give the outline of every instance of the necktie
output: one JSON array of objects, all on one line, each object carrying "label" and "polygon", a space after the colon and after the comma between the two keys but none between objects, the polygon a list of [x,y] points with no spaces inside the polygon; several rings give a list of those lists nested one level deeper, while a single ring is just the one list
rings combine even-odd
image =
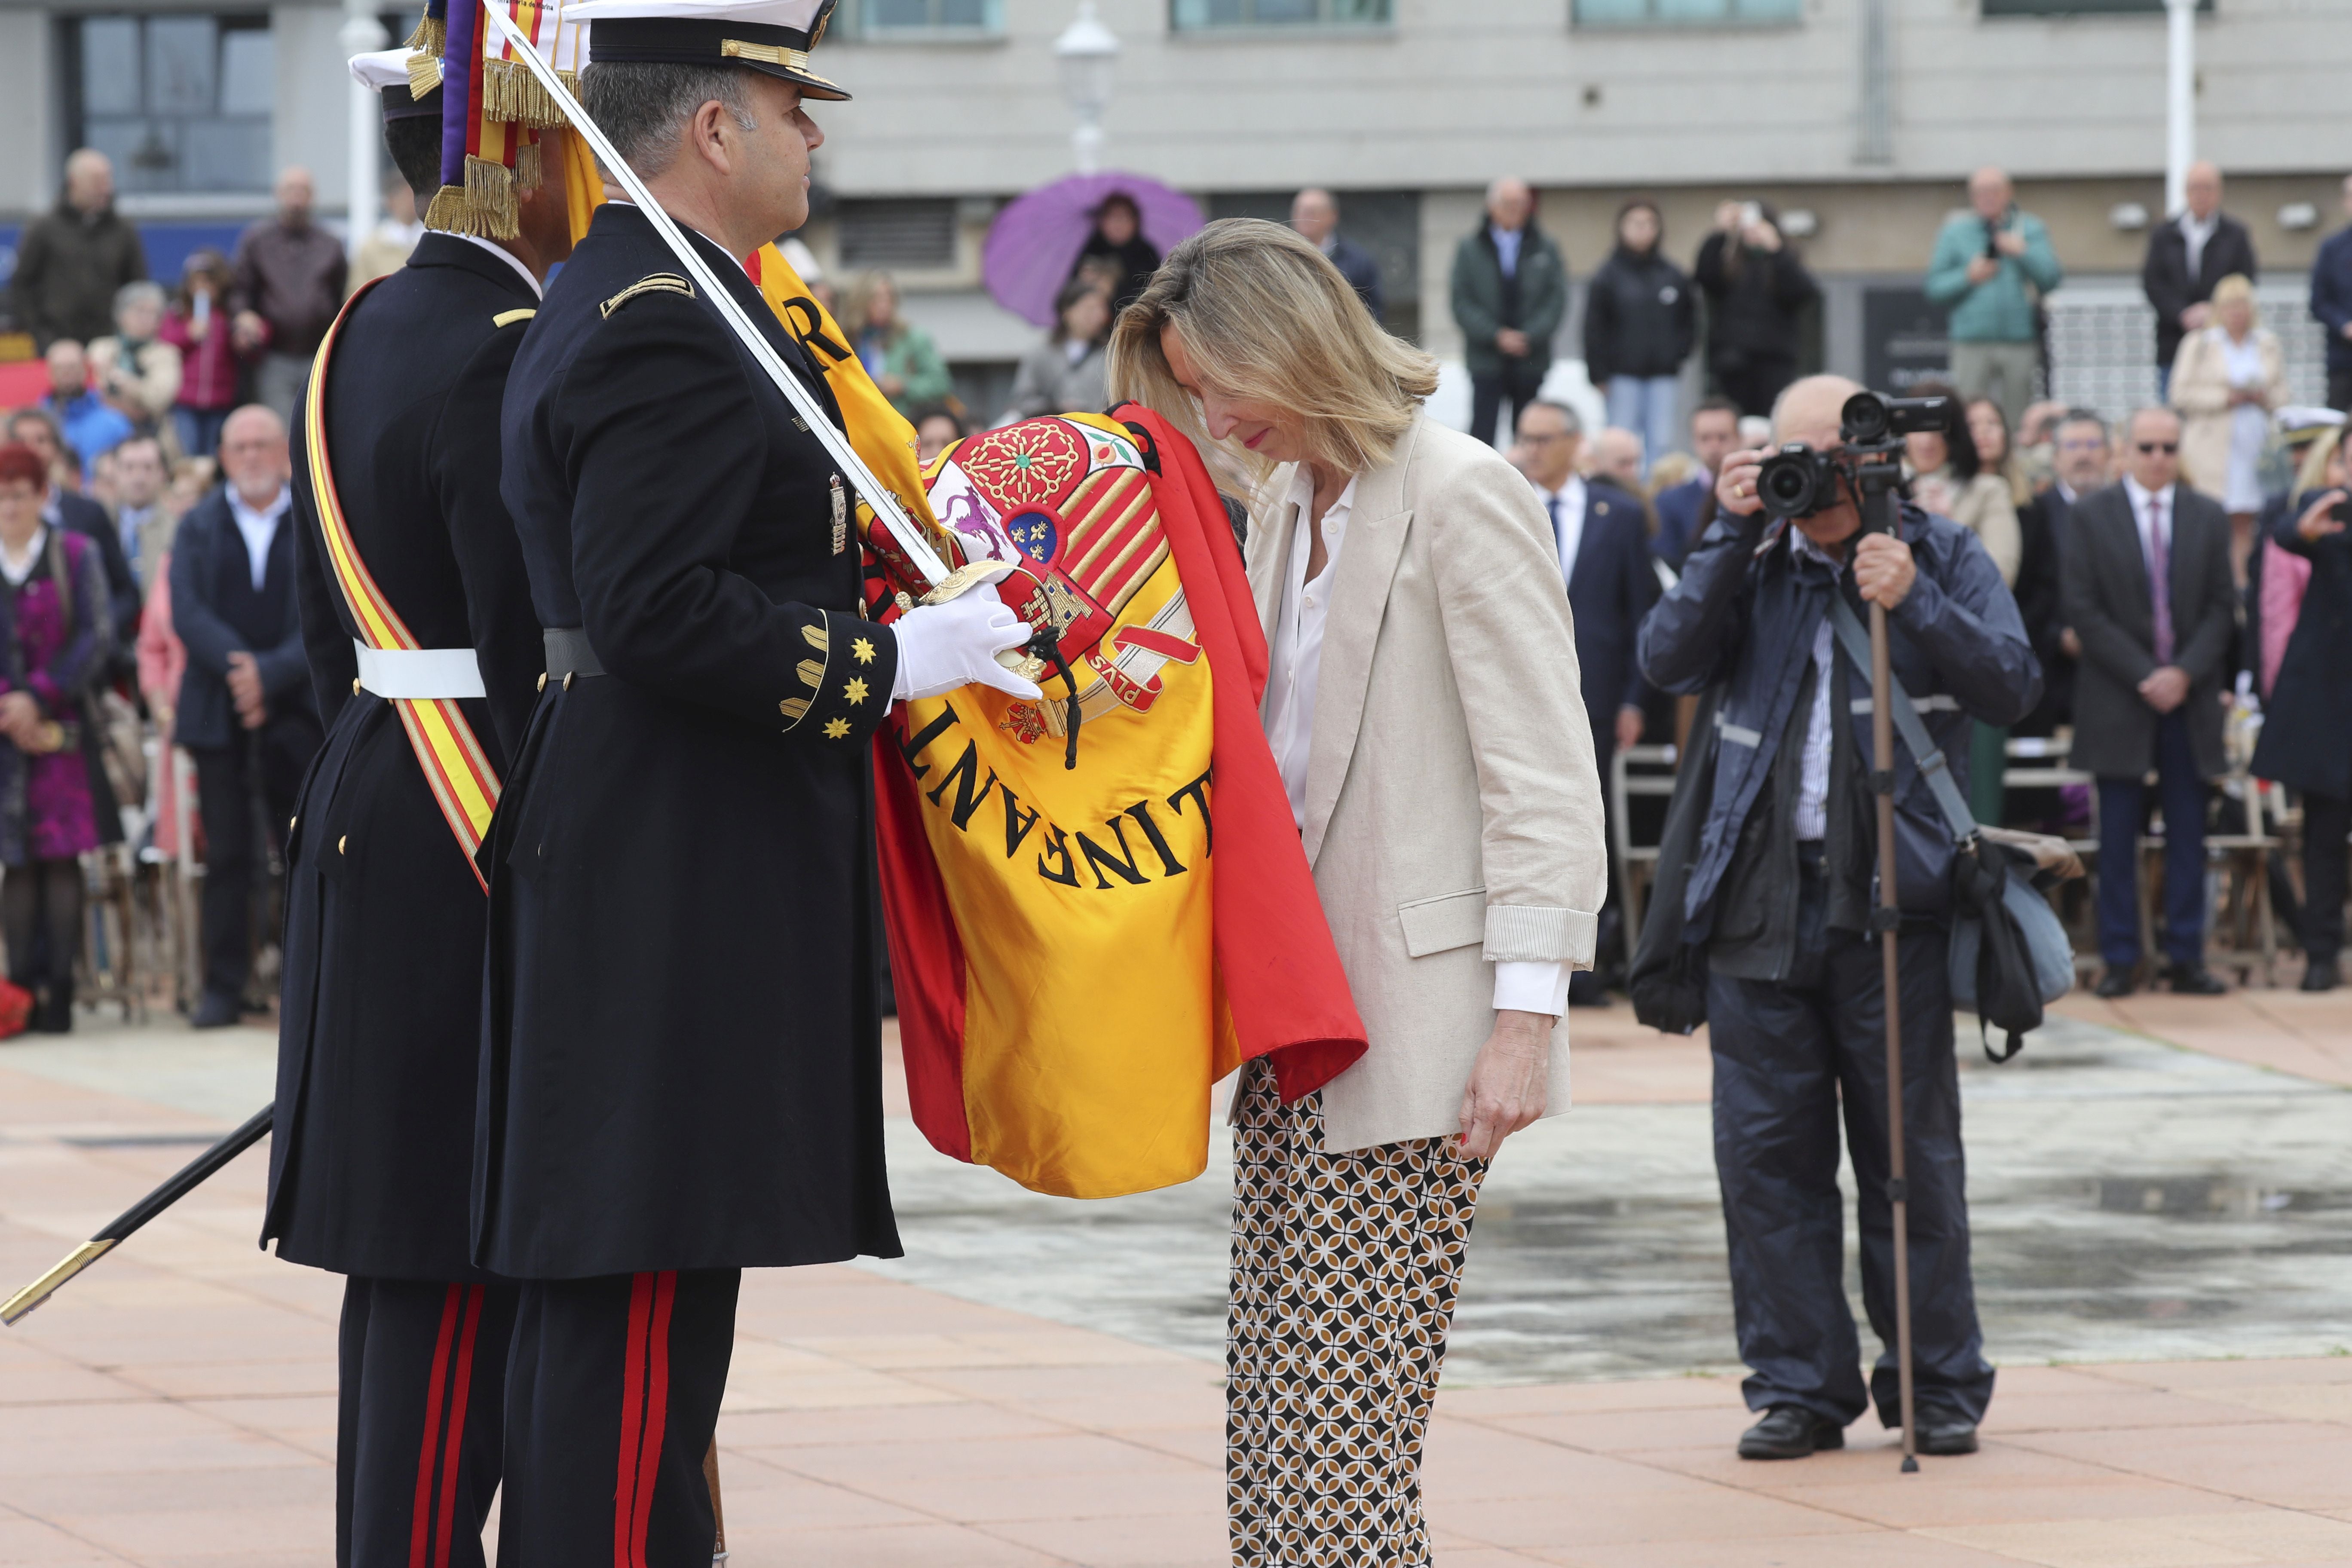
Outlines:
[{"label": "necktie", "polygon": [[2152,494],[2147,504],[2150,531],[2150,572],[2154,627],[2154,654],[2158,664],[2170,664],[2174,650],[2174,631],[2169,595],[2168,548],[2160,498]]},{"label": "necktie", "polygon": [[1573,572],[1573,563],[1565,559],[1565,542],[1561,533],[1562,517],[1562,500],[1556,492],[1548,499],[1547,505],[1555,541],[1556,552],[1562,554],[1562,569],[1564,574]]}]

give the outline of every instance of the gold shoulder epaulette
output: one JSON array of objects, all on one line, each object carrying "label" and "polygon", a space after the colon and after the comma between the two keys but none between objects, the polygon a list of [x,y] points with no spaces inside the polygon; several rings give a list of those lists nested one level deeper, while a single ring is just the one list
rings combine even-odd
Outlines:
[{"label": "gold shoulder epaulette", "polygon": [[656,273],[644,278],[603,302],[600,308],[604,317],[608,318],[619,308],[630,300],[642,295],[659,292],[677,293],[694,299],[696,291],[689,280],[679,275],[669,273]]},{"label": "gold shoulder epaulette", "polygon": [[519,308],[497,313],[493,317],[494,328],[502,329],[507,326],[534,319],[537,310],[532,308]]}]

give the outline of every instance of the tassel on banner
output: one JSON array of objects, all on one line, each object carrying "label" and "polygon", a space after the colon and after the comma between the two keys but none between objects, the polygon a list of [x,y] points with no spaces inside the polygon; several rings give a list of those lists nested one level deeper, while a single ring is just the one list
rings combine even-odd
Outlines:
[{"label": "tassel on banner", "polygon": [[541,142],[534,137],[520,143],[516,149],[516,159],[513,173],[514,188],[519,192],[535,191],[541,186],[543,176],[543,160]]},{"label": "tassel on banner", "polygon": [[543,130],[564,128],[568,123],[550,95],[520,61],[486,58],[483,65],[483,114],[487,119]]},{"label": "tassel on banner", "polygon": [[436,194],[423,218],[425,227],[436,232],[470,234],[479,232],[467,204],[463,186],[444,184]]},{"label": "tassel on banner", "polygon": [[420,52],[411,54],[405,62],[412,98],[421,99],[430,92],[440,89],[443,84],[442,62],[436,54]]},{"label": "tassel on banner", "polygon": [[481,227],[464,230],[482,237],[503,240],[517,238],[520,231],[515,190],[515,172],[502,163],[468,153],[465,167],[464,203],[480,221]]},{"label": "tassel on banner", "polygon": [[[446,53],[446,21],[428,13],[424,14],[405,43],[407,47],[437,61]],[[415,68],[412,64],[411,71],[414,78]]]}]

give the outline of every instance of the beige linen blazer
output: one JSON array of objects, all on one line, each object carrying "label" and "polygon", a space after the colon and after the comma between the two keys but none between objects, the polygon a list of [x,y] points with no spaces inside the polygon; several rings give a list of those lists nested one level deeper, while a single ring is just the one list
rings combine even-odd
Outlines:
[{"label": "beige linen blazer", "polygon": [[[1601,796],[1556,539],[1529,483],[1491,447],[1419,415],[1387,465],[1361,475],[1339,552],[1324,633],[1307,781],[1303,843],[1369,1041],[1369,1052],[1322,1091],[1326,1150],[1334,1152],[1459,1131],[1459,1107],[1477,1052],[1493,1029],[1494,962],[1538,960],[1590,968],[1607,876]],[[1260,488],[1247,542],[1248,579],[1270,647],[1300,510],[1288,500],[1297,468],[1285,464]],[[1554,1031],[1547,1116],[1569,1108],[1568,1031]]]}]

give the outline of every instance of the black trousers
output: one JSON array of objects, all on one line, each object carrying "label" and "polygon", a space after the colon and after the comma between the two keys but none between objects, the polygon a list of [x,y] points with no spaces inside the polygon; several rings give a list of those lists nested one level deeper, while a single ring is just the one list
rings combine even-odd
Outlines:
[{"label": "black trousers", "polygon": [[2347,832],[2352,834],[2352,801],[2305,792],[2303,796],[2305,896],[2302,939],[2308,960],[2330,963],[2339,958],[2343,944],[2347,879]]},{"label": "black trousers", "polygon": [[708,1568],[716,1542],[716,1520],[703,1470],[729,1370],[740,1270],[705,1270],[637,1274],[523,1284],[507,1388],[508,1445],[499,1568]]},{"label": "black trousers", "polygon": [[1510,406],[1514,430],[1517,415],[1537,397],[1549,364],[1535,365],[1523,359],[1506,361],[1503,368],[1496,373],[1474,375],[1471,433],[1491,445],[1496,445],[1497,422],[1506,403]]},{"label": "black trousers", "polygon": [[499,1483],[505,1427],[503,1403],[519,1287],[509,1283],[470,1284],[352,1278],[347,1282],[340,1338],[336,1561],[339,1568],[483,1568],[482,1531]]},{"label": "black trousers", "polygon": [[2352,370],[2331,370],[2327,374],[2327,400],[2329,406],[2339,411],[2352,411]]},{"label": "black trousers", "polygon": [[189,748],[197,768],[199,807],[206,845],[202,917],[205,993],[240,998],[249,973],[252,948],[252,896],[257,858],[264,847],[254,837],[254,802],[258,791],[271,838],[281,835],[294,809],[303,774],[323,738],[316,721],[304,712],[274,717],[228,747]]},{"label": "black trousers", "polygon": [[5,930],[10,981],[41,998],[40,1025],[60,1029],[69,1026],[75,961],[79,952],[84,888],[80,865],[75,858],[28,860],[25,865],[7,868],[0,881],[0,930]]},{"label": "black trousers", "polygon": [[[1708,992],[1716,1151],[1726,1219],[1739,1353],[1753,1372],[1742,1386],[1751,1410],[1793,1404],[1847,1424],[1874,1401],[1885,1425],[1898,1425],[1892,1212],[1886,1191],[1888,1140],[1881,942],[1823,927],[1823,879],[1811,858],[1802,874],[1797,945],[1800,971],[1784,984],[1711,974]],[[1919,1410],[1979,1420],[1991,1397],[1995,1372],[1985,1360],[1973,1292],[1946,934],[1925,930],[1899,940],[1915,1384]],[[1857,1183],[1863,1294],[1870,1323],[1885,1348],[1864,1390],[1856,1331],[1844,1290],[1842,1195],[1838,1187],[1840,1110]]]},{"label": "black trousers", "polygon": [[1779,394],[1797,377],[1795,360],[1749,355],[1724,360],[1712,365],[1720,394],[1739,405],[1744,416],[1769,416]]}]

